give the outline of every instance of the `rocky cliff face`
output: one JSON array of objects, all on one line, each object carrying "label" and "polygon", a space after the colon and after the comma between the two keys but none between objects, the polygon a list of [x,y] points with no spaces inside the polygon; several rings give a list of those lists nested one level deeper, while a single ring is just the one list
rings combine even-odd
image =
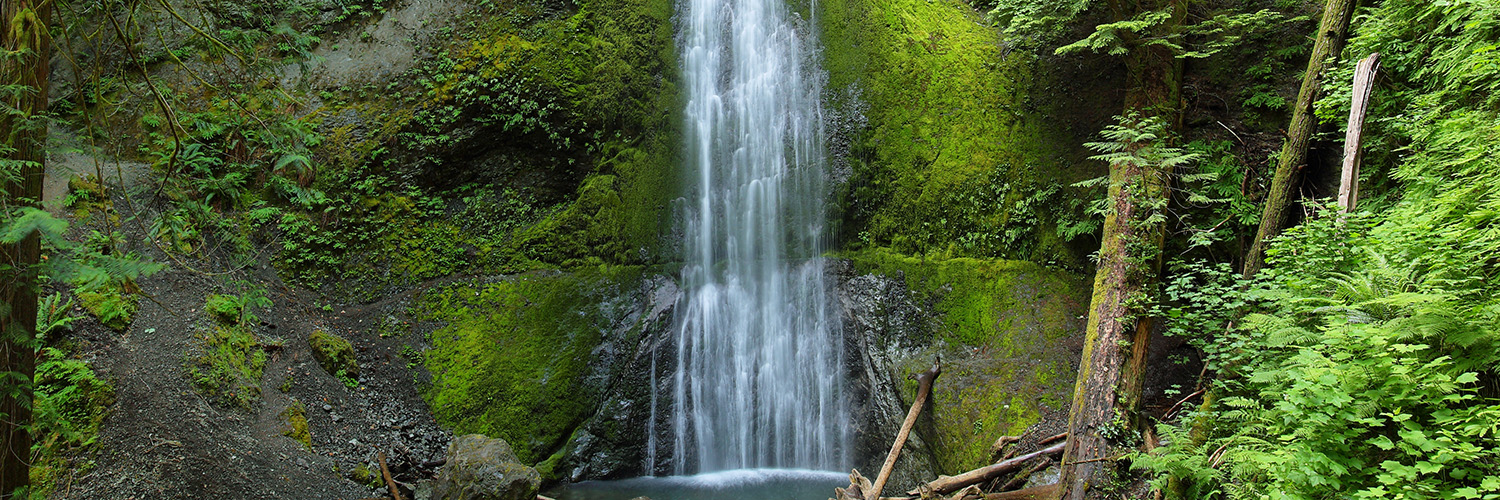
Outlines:
[{"label": "rocky cliff face", "polygon": [[[981,267],[972,262],[926,262],[907,268],[865,255],[836,260],[827,268],[837,288],[850,392],[854,442],[849,444],[854,467],[872,476],[878,471],[915,395],[915,383],[905,378],[941,359],[945,368],[915,430],[904,447],[890,484],[893,490],[904,490],[943,473],[954,473],[983,463],[988,444],[1001,435],[1018,433],[1048,416],[1062,416],[1075,362],[1082,310],[1081,283],[1070,275],[1023,263],[981,260],[1004,270]],[[670,278],[660,275],[647,278],[626,297],[629,311],[592,353],[588,386],[598,388],[597,408],[574,432],[553,463],[540,466],[557,480],[573,481],[671,474],[679,457],[671,456],[671,413],[676,334],[673,313],[682,293]],[[942,282],[931,270],[957,265],[980,267],[970,274],[987,279]],[[983,311],[989,316],[967,324],[957,311]]]}]

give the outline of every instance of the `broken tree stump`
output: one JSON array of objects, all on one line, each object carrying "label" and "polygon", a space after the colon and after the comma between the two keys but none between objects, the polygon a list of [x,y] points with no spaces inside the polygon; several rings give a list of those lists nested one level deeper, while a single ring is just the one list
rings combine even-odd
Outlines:
[{"label": "broken tree stump", "polygon": [[877,500],[890,476],[900,452],[912,429],[930,393],[932,384],[941,372],[940,359],[928,371],[914,375],[919,384],[917,395],[876,480],[871,488],[865,492],[865,500]]},{"label": "broken tree stump", "polygon": [[1379,69],[1379,53],[1373,53],[1358,63],[1354,79],[1350,114],[1347,126],[1340,185],[1338,197],[1338,205],[1343,213],[1350,213],[1357,203],[1360,164],[1362,157],[1362,134],[1375,75]]}]

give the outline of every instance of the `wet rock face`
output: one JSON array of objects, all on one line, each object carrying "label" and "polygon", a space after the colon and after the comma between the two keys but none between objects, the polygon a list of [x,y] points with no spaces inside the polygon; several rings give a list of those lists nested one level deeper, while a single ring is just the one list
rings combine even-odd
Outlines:
[{"label": "wet rock face", "polygon": [[[670,279],[656,276],[623,300],[632,301],[631,312],[593,353],[595,371],[589,382],[605,395],[596,413],[583,423],[573,435],[551,476],[564,481],[616,479],[649,475],[672,475],[675,470],[671,425],[676,354],[673,312],[682,292]],[[879,470],[909,407],[903,396],[903,369],[931,361],[930,347],[936,326],[932,315],[921,306],[899,276],[858,275],[846,260],[829,262],[829,282],[835,283],[842,325],[854,442],[848,444],[853,466],[873,477]],[[889,484],[890,491],[905,491],[937,473],[930,444],[931,418],[925,414],[905,445]]]},{"label": "wet rock face", "polygon": [[[917,304],[902,278],[874,274],[858,275],[847,261],[838,261],[829,268],[837,279],[845,342],[847,375],[851,390],[855,443],[851,454],[856,461],[855,467],[870,478],[877,475],[909,409],[909,402],[902,400],[903,380],[899,378],[901,367],[924,363],[923,355],[932,340],[936,325],[930,314]],[[905,491],[936,475],[938,469],[930,444],[930,403],[902,450],[887,486],[887,491]]]},{"label": "wet rock face", "polygon": [[647,280],[628,299],[634,302],[631,312],[593,353],[593,370],[588,383],[605,395],[597,411],[577,429],[553,473],[560,480],[616,479],[649,475],[667,475],[672,473],[671,442],[655,447],[655,440],[669,434],[673,377],[676,367],[673,327],[675,307],[682,293],[672,279],[658,276]]},{"label": "wet rock face", "polygon": [[478,435],[467,435],[456,438],[450,445],[446,455],[446,464],[433,486],[433,498],[437,500],[530,500],[535,498],[540,485],[540,476],[535,469],[522,465],[512,449],[505,441]]}]

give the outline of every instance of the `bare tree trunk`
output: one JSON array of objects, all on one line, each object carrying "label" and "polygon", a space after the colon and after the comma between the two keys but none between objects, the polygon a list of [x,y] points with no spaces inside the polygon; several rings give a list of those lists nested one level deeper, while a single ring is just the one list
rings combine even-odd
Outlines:
[{"label": "bare tree trunk", "polygon": [[[1147,293],[1157,277],[1160,266],[1160,249],[1164,236],[1162,224],[1142,224],[1152,211],[1144,206],[1166,200],[1168,173],[1123,163],[1110,164],[1110,186],[1108,196],[1114,207],[1105,219],[1085,341],[1069,419],[1068,438],[1063,454],[1057,498],[1079,500],[1096,496],[1089,492],[1110,476],[1104,470],[1115,465],[1107,459],[1110,444],[1106,429],[1135,432],[1152,322],[1139,308],[1139,300]],[[1163,118],[1171,131],[1180,128],[1181,62],[1171,50],[1158,46],[1133,48],[1127,61],[1130,77],[1125,102],[1125,111]],[[1185,2],[1169,0],[1163,5],[1174,10],[1170,26],[1180,25],[1185,15]]]},{"label": "bare tree trunk", "polygon": [[1357,203],[1360,165],[1362,157],[1363,126],[1365,122],[1374,79],[1379,67],[1379,53],[1374,53],[1359,62],[1354,78],[1350,117],[1347,125],[1338,202],[1342,212],[1346,213],[1351,212]]},{"label": "bare tree trunk", "polygon": [[[47,80],[51,41],[47,30],[53,5],[49,0],[2,0],[0,11],[5,29],[0,34],[0,47],[14,55],[0,62],[1,85],[28,87],[28,92],[16,94],[6,102],[27,116],[0,116],[0,133],[11,150],[6,160],[21,162],[19,182],[5,182],[0,208],[10,212],[23,205],[36,205],[41,195],[46,139],[46,123],[38,119],[47,107]],[[30,382],[34,376],[35,351],[33,347],[37,310],[35,267],[39,259],[39,236],[33,233],[14,245],[0,245],[0,300],[5,310],[0,311],[0,372],[13,372],[25,381],[14,397],[0,396],[0,469],[0,499],[10,498],[15,490],[29,485],[31,398]],[[5,379],[1,384],[15,384],[14,379]]]},{"label": "bare tree trunk", "polygon": [[916,397],[885,461],[872,487],[865,495],[865,500],[874,500],[878,499],[892,472],[901,451],[931,391],[932,385],[941,372],[941,362],[937,361],[932,368],[925,372],[911,375],[919,382],[919,387]]},{"label": "bare tree trunk", "polygon": [[1288,131],[1288,136],[1279,157],[1278,163],[1262,214],[1259,228],[1246,257],[1243,273],[1246,278],[1253,277],[1263,267],[1265,246],[1271,238],[1277,236],[1287,223],[1289,208],[1295,196],[1300,172],[1305,167],[1309,143],[1316,126],[1313,108],[1324,73],[1331,58],[1337,57],[1343,49],[1354,5],[1353,0],[1327,0],[1316,41],[1304,77]]}]

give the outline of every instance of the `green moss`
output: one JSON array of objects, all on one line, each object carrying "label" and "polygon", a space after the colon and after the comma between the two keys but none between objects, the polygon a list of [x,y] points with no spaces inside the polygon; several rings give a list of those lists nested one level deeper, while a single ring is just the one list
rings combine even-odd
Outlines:
[{"label": "green moss", "polygon": [[247,409],[260,395],[260,381],[266,359],[266,355],[255,335],[243,327],[233,326],[215,326],[209,329],[199,330],[195,335],[187,358],[189,375],[198,391],[218,403]]},{"label": "green moss", "polygon": [[[488,7],[424,65],[403,93],[354,101],[326,100],[325,116],[356,116],[354,123],[331,128],[321,154],[337,166],[317,181],[331,196],[323,215],[283,219],[283,230],[298,237],[286,239],[279,269],[304,283],[349,281],[342,291],[364,299],[389,288],[461,272],[506,273],[607,264],[659,263],[671,258],[663,238],[673,220],[667,206],[676,195],[678,101],[672,0],[585,0],[572,9],[526,0]],[[360,123],[377,124],[378,130],[366,132]],[[461,214],[450,211],[462,199]],[[368,274],[370,268],[390,270]]]},{"label": "green moss", "polygon": [[330,374],[340,377],[357,377],[359,372],[358,363],[351,343],[342,337],[329,333],[322,329],[315,329],[308,337],[308,342],[314,357],[322,368]]},{"label": "green moss", "polygon": [[224,325],[234,325],[239,323],[241,318],[242,308],[238,300],[234,297],[216,294],[212,294],[207,297],[205,303],[205,311],[216,321]]},{"label": "green moss", "polygon": [[295,440],[300,443],[308,450],[312,450],[312,441],[308,422],[306,416],[306,407],[301,401],[296,401],[281,413],[281,417],[287,421],[287,427],[283,429],[282,434]]},{"label": "green moss", "polygon": [[[1062,414],[1071,386],[1075,359],[1064,342],[1082,331],[1081,316],[1087,305],[1087,282],[1072,274],[1028,262],[963,258],[933,259],[907,256],[885,249],[869,249],[848,254],[858,272],[902,276],[920,301],[930,304],[939,325],[933,354],[942,355],[944,370],[933,390],[934,453],[943,472],[957,473],[990,463],[988,447],[999,435],[1016,435],[1048,413]],[[897,370],[902,373],[925,370],[931,356],[915,356]],[[915,395],[916,383],[907,381],[907,401]]]},{"label": "green moss", "polygon": [[96,291],[76,293],[83,307],[91,314],[100,320],[105,326],[118,331],[124,331],[131,323],[139,307],[138,298],[133,294],[121,291],[118,287],[108,287]]},{"label": "green moss", "polygon": [[1049,115],[1047,78],[1035,56],[1020,50],[1012,51],[967,3],[959,0],[828,0],[817,2],[825,59],[835,110],[845,114],[862,114],[868,123],[851,138],[850,164],[854,172],[842,197],[844,240],[856,245],[887,246],[906,253],[946,252],[954,256],[1004,257],[1073,263],[1077,260],[1056,238],[1058,222],[1081,214],[1082,204],[1065,185],[1093,176],[1075,169],[1077,145]]},{"label": "green moss", "polygon": [[522,463],[535,464],[558,451],[591,409],[595,395],[583,383],[592,351],[598,346],[604,328],[599,294],[638,279],[639,271],[628,268],[615,268],[578,275],[537,272],[492,282],[457,284],[427,292],[418,300],[413,312],[418,321],[443,321],[446,325],[431,334],[432,349],[426,352],[425,362],[434,379],[424,395],[438,420],[460,434],[477,433],[501,438],[512,444]]}]

